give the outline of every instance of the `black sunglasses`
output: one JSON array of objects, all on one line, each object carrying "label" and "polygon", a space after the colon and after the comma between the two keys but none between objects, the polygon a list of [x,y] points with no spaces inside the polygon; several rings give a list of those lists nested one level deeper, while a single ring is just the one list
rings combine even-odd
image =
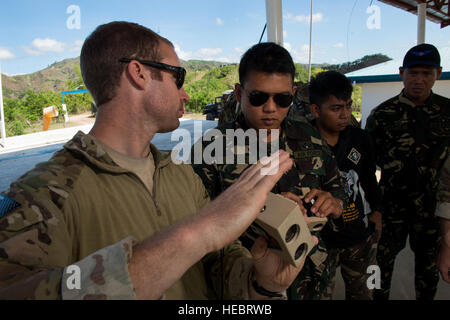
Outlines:
[{"label": "black sunglasses", "polygon": [[267,102],[270,96],[273,96],[273,100],[278,106],[282,108],[286,108],[290,106],[292,104],[293,100],[293,95],[288,93],[280,93],[273,95],[270,94],[265,92],[255,90],[255,91],[250,92],[248,96],[250,103],[254,106],[260,106]]},{"label": "black sunglasses", "polygon": [[132,61],[132,60],[136,60],[142,64],[146,65],[160,69],[167,70],[176,73],[176,80],[175,82],[178,89],[181,89],[184,83],[186,74],[186,69],[182,68],[184,67],[179,67],[166,64],[159,62],[150,61],[146,60],[134,59],[124,58],[122,58],[118,61],[128,63]]}]

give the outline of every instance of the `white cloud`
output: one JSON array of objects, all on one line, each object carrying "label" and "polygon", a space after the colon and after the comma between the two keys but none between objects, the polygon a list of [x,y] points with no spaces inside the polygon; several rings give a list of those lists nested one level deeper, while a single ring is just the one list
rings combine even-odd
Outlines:
[{"label": "white cloud", "polygon": [[23,46],[22,48],[30,55],[37,56],[42,55],[46,53],[61,53],[65,51],[74,52],[80,52],[83,42],[82,40],[77,40],[72,43],[66,43],[60,42],[54,39],[47,38],[43,39],[39,38],[35,38],[32,42],[30,46]]},{"label": "white cloud", "polygon": [[333,48],[343,48],[344,46],[344,44],[342,43],[337,43],[333,45]]},{"label": "white cloud", "polygon": [[29,47],[25,46],[21,47],[24,49],[27,54],[35,56],[38,56],[44,54],[41,51],[33,49]]},{"label": "white cloud", "polygon": [[[297,48],[298,49],[292,48],[292,47],[289,43],[285,43],[284,45],[287,50],[289,51],[292,56],[292,57],[295,62],[304,63],[308,63],[309,57],[309,45],[307,44],[302,45]],[[314,47],[312,51],[312,56],[314,56]]]},{"label": "white cloud", "polygon": [[192,52],[187,52],[182,50],[179,44],[175,43],[173,43],[174,45],[175,51],[180,59],[185,60],[185,61],[188,60],[193,59],[192,56]]},{"label": "white cloud", "polygon": [[81,51],[82,46],[84,42],[81,40],[77,40],[72,44],[70,46],[70,51],[74,51],[77,52]]},{"label": "white cloud", "polygon": [[4,60],[13,59],[15,58],[15,55],[9,51],[10,50],[0,48],[0,60]]},{"label": "white cloud", "polygon": [[288,37],[287,31],[285,30],[283,30],[283,37],[286,38]]},{"label": "white cloud", "polygon": [[58,41],[53,39],[48,38],[42,39],[38,38],[32,41],[32,47],[42,52],[63,52],[64,50],[64,43]]},{"label": "white cloud", "polygon": [[239,47],[235,47],[237,48],[234,48],[234,52],[235,51],[238,53],[243,53],[244,51],[245,50]]},{"label": "white cloud", "polygon": [[212,60],[218,57],[216,56],[222,53],[222,48],[202,48],[197,51],[196,50],[195,56],[199,58],[198,59],[208,60]]},{"label": "white cloud", "polygon": [[233,61],[228,57],[222,56],[220,57],[214,58],[214,60],[221,62],[230,63]]},{"label": "white cloud", "polygon": [[[310,21],[310,15],[303,15],[293,16],[290,12],[283,17],[287,20],[291,20],[295,22],[304,23],[309,23]],[[323,21],[323,13],[317,13],[312,15],[312,22],[315,23],[322,21]]]},{"label": "white cloud", "polygon": [[182,50],[180,45],[176,43],[174,43],[175,51],[180,59],[185,60],[197,59],[202,60],[211,60],[226,59],[224,60],[219,60],[226,62],[230,60],[231,59],[227,58],[222,57],[222,52],[223,52],[222,48],[202,48],[194,52],[190,51],[184,51]]},{"label": "white cloud", "polygon": [[217,17],[216,20],[216,24],[220,26],[221,26],[225,23],[224,22],[221,18]]},{"label": "white cloud", "polygon": [[287,51],[291,51],[292,49],[292,47],[290,43],[286,42],[285,41],[283,45],[284,47]]}]

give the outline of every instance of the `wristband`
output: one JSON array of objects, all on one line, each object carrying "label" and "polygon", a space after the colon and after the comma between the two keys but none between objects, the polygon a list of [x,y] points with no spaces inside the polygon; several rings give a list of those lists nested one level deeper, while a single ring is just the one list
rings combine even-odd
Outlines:
[{"label": "wristband", "polygon": [[255,291],[256,292],[261,295],[273,298],[278,297],[276,298],[280,298],[284,296],[282,294],[278,292],[274,292],[266,290],[266,289],[259,285],[255,278],[252,283],[252,286]]}]

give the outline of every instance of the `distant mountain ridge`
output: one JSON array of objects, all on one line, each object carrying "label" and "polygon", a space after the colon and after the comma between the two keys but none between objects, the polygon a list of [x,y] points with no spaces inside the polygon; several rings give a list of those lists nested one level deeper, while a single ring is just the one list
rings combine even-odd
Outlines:
[{"label": "distant mountain ridge", "polygon": [[[80,62],[80,58],[76,57],[56,62],[44,69],[30,74],[11,76],[2,74],[3,96],[6,98],[21,98],[25,95],[27,90],[31,90],[35,92],[46,91],[60,92],[68,89],[66,84],[69,80],[75,82],[78,80],[78,76],[74,69]],[[335,70],[346,73],[379,63],[390,60],[390,58],[382,54],[365,55],[363,58],[337,65],[323,64],[313,64],[314,67],[319,67],[326,70]],[[185,61],[181,60],[181,65],[186,68],[189,73],[186,79],[186,84],[200,80],[206,74],[213,69],[231,65],[238,65],[227,63],[214,61],[194,60]],[[308,66],[304,64],[295,64],[297,65]]]},{"label": "distant mountain ridge", "polygon": [[44,69],[30,74],[11,76],[2,75],[3,95],[8,98],[20,98],[27,90],[40,91],[53,91],[58,92],[63,91],[67,81],[70,80],[76,80],[78,77],[74,70],[75,65],[79,64],[79,57],[77,58],[66,59],[60,62],[56,62],[48,67]]},{"label": "distant mountain ridge", "polygon": [[[58,62],[56,62],[44,69],[33,73],[23,75],[9,76],[2,74],[3,96],[7,98],[19,98],[23,96],[28,89],[36,92],[41,91],[49,91],[60,92],[66,90],[66,84],[68,80],[76,81],[79,78],[73,68],[80,63],[80,57],[71,58]],[[212,61],[195,60],[183,61],[182,59],[181,63],[189,72],[202,71],[207,71],[214,68],[226,65],[229,65],[227,63]]]}]

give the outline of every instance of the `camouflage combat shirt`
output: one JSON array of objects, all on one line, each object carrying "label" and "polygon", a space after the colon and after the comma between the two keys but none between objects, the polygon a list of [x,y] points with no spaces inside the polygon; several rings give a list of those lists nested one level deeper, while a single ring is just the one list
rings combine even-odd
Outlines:
[{"label": "camouflage combat shirt", "polygon": [[[328,191],[335,197],[341,199],[345,204],[348,200],[345,190],[345,185],[338,170],[335,158],[325,142],[315,128],[310,125],[307,120],[297,121],[285,119],[282,124],[279,142],[279,148],[290,153],[295,162],[292,169],[283,175],[272,191],[273,193],[291,192],[303,198],[312,188]],[[196,164],[192,155],[191,159],[195,171],[201,178],[212,200],[238,179],[242,172],[250,166],[250,149],[247,141],[244,145],[240,145],[235,141],[231,141],[234,155],[233,163],[226,163],[226,149],[230,147],[224,143],[223,158],[213,164]],[[235,121],[229,122],[217,128],[222,134],[223,141],[226,141],[227,129],[237,130],[241,129],[246,133],[250,129],[246,124],[243,114],[241,112]],[[319,245],[308,256],[316,266],[320,266],[326,258],[326,250],[319,236]],[[212,142],[199,140],[190,151],[200,150],[205,151]],[[236,158],[240,154],[245,154],[245,163],[239,165]],[[269,155],[271,150],[270,143],[268,143],[267,151]],[[217,137],[212,141],[217,141]],[[337,227],[333,223],[333,228]]]},{"label": "camouflage combat shirt", "polygon": [[376,153],[376,163],[381,168],[382,174],[380,182],[380,186],[383,197],[385,203],[401,201],[414,198],[418,195],[425,194],[429,200],[426,205],[430,211],[434,212],[436,193],[439,182],[438,174],[442,167],[449,151],[450,131],[450,99],[431,93],[424,105],[416,106],[406,97],[403,91],[399,95],[384,102],[373,110],[367,120],[366,129],[373,140]]},{"label": "camouflage combat shirt", "polygon": [[440,175],[440,182],[437,195],[438,203],[436,210],[436,215],[442,218],[449,219],[450,221],[450,156],[448,156],[442,169]]},{"label": "camouflage combat shirt", "polygon": [[[107,153],[88,135],[80,132],[48,161],[40,164],[13,183],[5,195],[0,195],[2,203],[13,202],[16,209],[4,211],[0,221],[0,299],[136,299],[128,268],[134,244],[167,227],[186,216],[196,212],[210,200],[201,181],[189,165],[175,165],[169,156],[164,155],[151,145],[156,168],[152,196],[140,179],[135,174],[116,165]],[[236,243],[225,248],[221,266],[227,273],[226,281],[214,280],[219,253],[212,253],[193,266],[170,288],[165,292],[164,299],[201,299],[218,297],[214,290],[220,285],[225,286],[226,298],[248,298],[248,281],[252,267],[250,252]],[[69,287],[73,264],[81,269],[81,288]]]}]

